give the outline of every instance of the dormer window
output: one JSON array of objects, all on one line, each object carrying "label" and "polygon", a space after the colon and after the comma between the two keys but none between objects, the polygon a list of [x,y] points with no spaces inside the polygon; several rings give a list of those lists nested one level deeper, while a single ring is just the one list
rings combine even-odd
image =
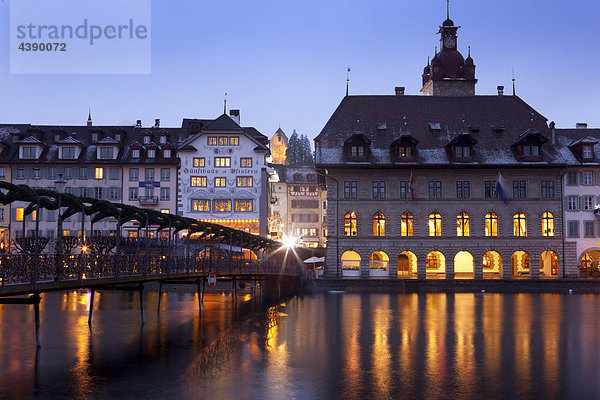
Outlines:
[{"label": "dormer window", "polygon": [[535,145],[523,145],[523,155],[526,156],[539,156],[540,152],[540,150],[539,146]]},{"label": "dormer window", "polygon": [[351,146],[350,148],[351,150],[350,155],[353,157],[364,157],[365,153],[365,147],[363,146]]},{"label": "dormer window", "polygon": [[399,147],[399,157],[402,158],[412,158],[413,156],[413,147],[411,146],[403,146]]},{"label": "dormer window", "polygon": [[121,140],[121,135],[120,133],[116,133],[115,136],[115,140],[120,142]]},{"label": "dormer window", "polygon": [[54,140],[55,142],[59,142],[61,139],[61,138],[60,134],[55,134],[54,136]]},{"label": "dormer window", "polygon": [[417,155],[417,151],[416,147],[418,142],[412,135],[408,133],[403,133],[400,138],[395,140],[391,145],[391,158],[397,161],[413,161]]},{"label": "dormer window", "polygon": [[468,146],[455,146],[455,157],[458,158],[469,158],[471,155],[471,148]]},{"label": "dormer window", "polygon": [[91,137],[92,142],[94,142],[98,141],[98,135],[97,133],[93,133],[92,132]]},{"label": "dormer window", "polygon": [[593,151],[593,146],[591,145],[584,145],[583,148],[583,159],[593,159],[594,156]]},{"label": "dormer window", "polygon": [[163,152],[163,158],[170,158],[171,156],[171,149],[164,149]]},{"label": "dormer window", "polygon": [[37,147],[35,146],[21,146],[22,153],[21,154],[21,159],[36,159],[37,157]]},{"label": "dormer window", "polygon": [[371,141],[362,134],[354,134],[344,142],[344,152],[350,160],[363,161],[369,156],[369,148]]},{"label": "dormer window", "polygon": [[113,159],[114,157],[114,148],[109,146],[102,146],[100,147],[99,148],[99,159]]},{"label": "dormer window", "polygon": [[76,150],[74,146],[62,146],[60,152],[60,157],[61,159],[70,160],[75,159]]},{"label": "dormer window", "polygon": [[143,136],[143,144],[150,144],[151,140],[151,136],[147,135],[145,136]]},{"label": "dormer window", "polygon": [[165,135],[161,135],[159,138],[159,143],[162,144],[166,144],[167,142],[167,136]]},{"label": "dormer window", "polygon": [[150,158],[155,158],[156,154],[156,150],[154,149],[149,149],[147,152],[147,157]]},{"label": "dormer window", "polygon": [[132,149],[132,158],[137,159],[141,158],[140,157],[140,149]]}]

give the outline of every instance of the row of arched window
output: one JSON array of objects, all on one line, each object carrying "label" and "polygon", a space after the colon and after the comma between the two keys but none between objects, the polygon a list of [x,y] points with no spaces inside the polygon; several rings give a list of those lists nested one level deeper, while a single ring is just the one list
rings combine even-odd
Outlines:
[{"label": "row of arched window", "polygon": [[[513,215],[513,236],[519,237],[523,237],[527,236],[527,218],[525,213],[519,212]],[[465,212],[460,212],[456,218],[456,236],[470,236],[470,226],[471,222],[469,214]],[[429,236],[442,236],[442,217],[440,213],[434,212],[429,215],[428,222],[428,230]],[[378,212],[373,215],[372,222],[372,232],[373,236],[386,236],[386,218],[383,213]],[[400,223],[401,231],[401,236],[413,236],[414,232],[414,216],[411,212],[406,212],[401,215]],[[492,212],[488,212],[484,218],[485,230],[485,236],[498,236],[498,215]],[[352,211],[345,214],[344,225],[344,232],[345,236],[357,236],[357,216],[356,212]],[[554,236],[554,215],[550,212],[544,212],[542,215],[542,236]]]}]

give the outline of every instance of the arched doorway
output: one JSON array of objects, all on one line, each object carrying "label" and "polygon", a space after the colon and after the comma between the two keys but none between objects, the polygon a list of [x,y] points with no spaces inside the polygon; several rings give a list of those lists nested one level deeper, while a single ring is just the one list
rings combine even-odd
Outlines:
[{"label": "arched doorway", "polygon": [[371,254],[369,258],[370,262],[369,263],[369,275],[374,277],[381,276],[388,276],[388,269],[389,259],[388,255],[384,252],[380,251],[376,251]]},{"label": "arched doorway", "polygon": [[462,279],[473,279],[474,275],[474,261],[473,256],[468,251],[462,251],[457,253],[454,259],[454,266],[455,278]]},{"label": "arched doorway", "polygon": [[559,274],[558,272],[559,268],[558,255],[553,251],[544,251],[540,257],[540,277],[545,278],[557,278]]},{"label": "arched doorway", "polygon": [[409,251],[404,251],[399,255],[398,260],[398,277],[408,277],[415,276],[417,272],[417,258],[415,254]]},{"label": "arched doorway", "polygon": [[497,279],[502,278],[502,262],[501,257],[499,253],[495,251],[490,251],[484,254],[482,262],[483,268],[483,278]]},{"label": "arched doorway", "polygon": [[441,278],[445,277],[445,257],[442,252],[437,251],[433,251],[428,254],[426,260],[426,278]]},{"label": "arched doorway", "polygon": [[347,251],[342,254],[341,258],[342,266],[342,276],[360,276],[360,267],[361,259],[360,255],[356,252],[352,251]]},{"label": "arched doorway", "polygon": [[580,263],[580,277],[596,277],[600,278],[600,250],[591,250],[583,253]]},{"label": "arched doorway", "polygon": [[513,277],[531,277],[530,270],[530,257],[526,252],[522,251],[517,251],[512,255],[511,259],[511,263],[512,273]]}]

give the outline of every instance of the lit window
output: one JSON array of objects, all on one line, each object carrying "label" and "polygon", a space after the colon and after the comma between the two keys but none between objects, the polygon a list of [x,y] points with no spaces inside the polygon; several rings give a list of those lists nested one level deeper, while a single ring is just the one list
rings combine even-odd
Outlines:
[{"label": "lit window", "polygon": [[357,236],[357,216],[355,212],[350,212],[345,215],[344,224],[345,237],[346,236]]},{"label": "lit window", "polygon": [[192,176],[190,179],[190,185],[193,187],[206,187],[207,185],[207,178],[205,177]]},{"label": "lit window", "polygon": [[136,159],[140,158],[140,150],[138,149],[133,149],[132,152],[132,158]]},{"label": "lit window", "polygon": [[353,157],[363,157],[364,155],[364,146],[351,146],[350,150],[350,155]]},{"label": "lit window", "polygon": [[239,144],[239,137],[230,137],[229,140],[229,145],[234,146],[240,145]]},{"label": "lit window", "polygon": [[252,187],[253,185],[253,177],[251,176],[245,176],[241,177],[237,177],[237,186],[240,187]]},{"label": "lit window", "polygon": [[441,236],[442,228],[442,219],[440,214],[438,213],[432,213],[429,217],[429,224],[428,222],[429,229],[429,236]]},{"label": "lit window", "polygon": [[193,158],[193,166],[196,167],[204,167],[205,165],[205,158],[201,157],[203,158]]},{"label": "lit window", "polygon": [[521,237],[526,237],[527,235],[526,217],[524,213],[518,213],[514,215],[513,220],[513,232],[514,236]]},{"label": "lit window", "polygon": [[23,221],[24,213],[24,208],[16,208],[16,212],[15,217],[16,217],[16,221]]},{"label": "lit window", "polygon": [[399,156],[403,158],[411,158],[413,155],[412,147],[410,146],[402,146],[404,147],[399,147]]},{"label": "lit window", "polygon": [[485,236],[498,236],[498,218],[496,214],[494,213],[487,213],[485,217]]},{"label": "lit window", "polygon": [[149,149],[147,152],[147,157],[150,158],[155,158],[156,152],[156,150],[154,149]]},{"label": "lit window", "polygon": [[231,200],[214,200],[213,203],[213,210],[216,212],[230,212],[231,210]]},{"label": "lit window", "polygon": [[554,218],[553,214],[549,212],[545,212],[542,216],[542,235],[545,236],[554,236]]},{"label": "lit window", "polygon": [[209,200],[192,200],[192,211],[201,211],[199,212],[206,211],[210,211],[210,204]]},{"label": "lit window", "polygon": [[160,212],[165,214],[169,214],[170,213],[170,209],[161,209]]},{"label": "lit window", "polygon": [[240,167],[244,168],[248,168],[252,167],[252,158],[241,158],[240,163]]},{"label": "lit window", "polygon": [[215,177],[215,182],[214,180],[215,187],[226,187],[226,178],[224,177]]},{"label": "lit window", "polygon": [[373,236],[385,236],[385,217],[383,213],[376,213],[373,217]]},{"label": "lit window", "polygon": [[213,136],[209,136],[207,139],[207,144],[210,146],[216,146],[217,144],[217,137]]},{"label": "lit window", "polygon": [[457,236],[470,236],[470,219],[468,213],[462,212],[458,214],[457,219]]},{"label": "lit window", "polygon": [[414,218],[412,214],[408,212],[402,214],[401,219],[401,236],[413,236],[414,228]]},{"label": "lit window", "polygon": [[235,200],[235,211],[238,212],[247,212],[252,211],[252,200]]},{"label": "lit window", "polygon": [[224,136],[222,137],[218,137],[218,142],[219,146],[227,146],[229,142],[228,141],[228,137],[224,137]]},{"label": "lit window", "polygon": [[217,167],[230,167],[230,157],[215,157],[215,162],[214,166]]},{"label": "lit window", "polygon": [[95,179],[103,179],[103,168],[99,167],[100,168],[95,168]]}]

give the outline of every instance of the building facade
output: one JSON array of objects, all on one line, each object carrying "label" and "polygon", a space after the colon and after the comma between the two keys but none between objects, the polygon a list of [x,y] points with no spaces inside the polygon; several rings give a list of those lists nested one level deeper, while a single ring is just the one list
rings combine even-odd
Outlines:
[{"label": "building facade", "polygon": [[285,165],[286,161],[288,141],[288,138],[282,129],[278,127],[278,129],[273,136],[270,141],[270,148],[272,160],[273,164]]},{"label": "building facade", "polygon": [[315,140],[317,166],[327,174],[328,202],[328,240],[326,258],[326,275],[335,278],[350,276],[404,278],[555,278],[580,276],[576,260],[565,256],[575,251],[576,244],[563,241],[562,180],[567,161],[545,118],[517,96],[505,96],[502,86],[494,96],[475,96],[474,62],[470,56],[465,60],[457,49],[457,27],[449,18],[440,26],[441,50],[425,68],[423,96],[407,96],[402,88],[396,88],[395,96],[346,96]]},{"label": "building facade", "polygon": [[186,217],[213,222],[230,227],[261,235],[267,235],[267,202],[268,194],[266,157],[269,153],[267,138],[255,129],[239,126],[239,113],[235,113],[236,119],[224,114],[213,121],[189,120],[184,122],[184,130],[189,129],[189,135],[179,146],[178,153],[181,165],[178,174],[178,213]]}]

